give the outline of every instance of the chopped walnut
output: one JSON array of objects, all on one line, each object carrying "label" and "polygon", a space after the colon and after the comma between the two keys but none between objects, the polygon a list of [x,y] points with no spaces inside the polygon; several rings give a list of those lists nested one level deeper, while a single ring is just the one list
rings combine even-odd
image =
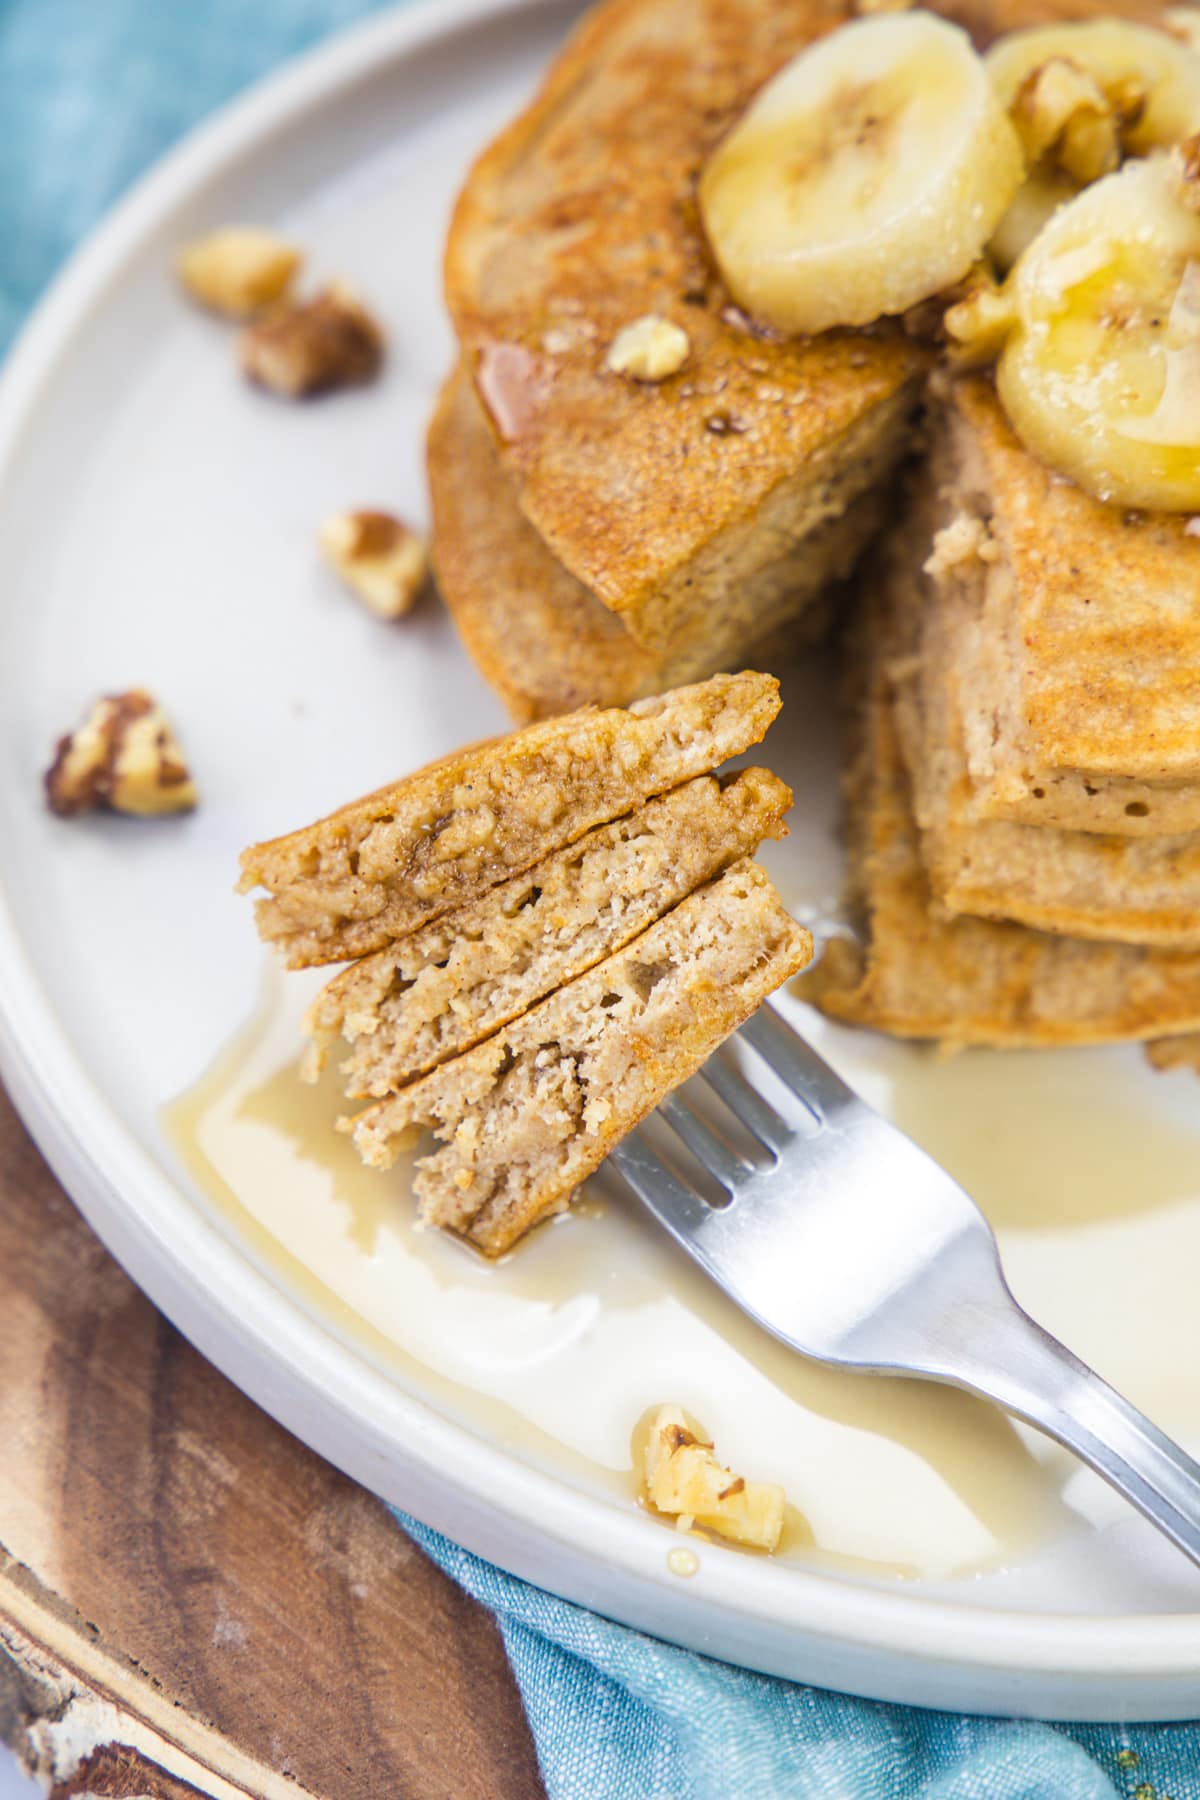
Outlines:
[{"label": "chopped walnut", "polygon": [[249,380],[289,397],[300,397],[368,381],[375,376],[384,358],[383,332],[350,289],[337,282],[305,303],[285,304],[248,327],[240,338],[240,361]]},{"label": "chopped walnut", "polygon": [[1067,56],[1055,56],[1031,71],[1020,85],[1011,108],[1012,118],[1030,165],[1047,158],[1083,185],[1117,169],[1121,160],[1120,123],[1116,107],[1094,76]]},{"label": "chopped walnut", "polygon": [[284,297],[303,259],[299,250],[273,234],[256,227],[234,226],[214,231],[185,248],[176,261],[177,272],[187,292],[201,304],[228,317],[247,318]]},{"label": "chopped walnut", "polygon": [[686,332],[671,321],[656,314],[648,314],[634,321],[619,333],[607,353],[606,366],[611,371],[645,383],[659,383],[678,372],[685,364],[690,353],[690,341]]},{"label": "chopped walnut", "polygon": [[975,560],[987,563],[995,562],[999,553],[998,547],[983,519],[960,512],[956,517],[934,534],[931,554],[923,565],[924,572],[937,582],[942,581],[955,570]]},{"label": "chopped walnut", "polygon": [[998,355],[1015,323],[1015,309],[1011,295],[997,284],[988,268],[980,266],[968,279],[960,297],[944,313],[942,323],[945,332],[951,341],[952,360],[960,367],[980,366],[992,360]]},{"label": "chopped walnut", "polygon": [[197,793],[179,746],[160,707],[147,692],[138,689],[101,699],[79,729],[59,740],[53,762],[44,779],[49,809],[65,817],[102,807],[129,814],[152,816],[189,810],[197,804]]},{"label": "chopped walnut", "polygon": [[777,1549],[783,1529],[785,1496],[782,1486],[747,1481],[721,1465],[701,1431],[692,1427],[680,1406],[660,1406],[652,1422],[642,1470],[645,1496],[652,1509],[675,1518],[679,1529],[687,1531],[695,1525],[751,1547],[771,1551]]},{"label": "chopped walnut", "polygon": [[422,539],[397,517],[380,511],[360,511],[332,515],[320,527],[319,542],[330,564],[374,613],[385,619],[397,619],[409,611],[429,579],[428,555]]},{"label": "chopped walnut", "polygon": [[1172,148],[1170,155],[1170,165],[1173,190],[1178,201],[1190,211],[1200,212],[1200,131],[1186,138]]}]

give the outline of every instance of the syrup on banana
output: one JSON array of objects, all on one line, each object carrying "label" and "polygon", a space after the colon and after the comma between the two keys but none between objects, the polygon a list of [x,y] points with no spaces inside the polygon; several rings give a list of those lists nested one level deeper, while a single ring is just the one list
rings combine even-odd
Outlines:
[{"label": "syrup on banana", "polygon": [[1177,162],[1159,156],[1127,163],[1121,171],[1094,183],[1055,213],[1022,255],[1008,283],[1016,321],[996,367],[999,396],[1017,433],[1033,453],[1102,500],[1138,509],[1200,511],[1200,215],[1182,198]]}]

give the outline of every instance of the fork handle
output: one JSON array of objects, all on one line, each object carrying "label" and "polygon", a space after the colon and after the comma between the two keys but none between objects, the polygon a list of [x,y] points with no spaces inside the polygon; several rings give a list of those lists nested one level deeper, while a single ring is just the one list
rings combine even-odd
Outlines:
[{"label": "fork handle", "polygon": [[1200,1464],[1069,1350],[1015,1305],[1010,1315],[1015,1335],[995,1361],[970,1373],[963,1384],[995,1400],[1064,1445],[1114,1487],[1196,1563],[1200,1566]]}]

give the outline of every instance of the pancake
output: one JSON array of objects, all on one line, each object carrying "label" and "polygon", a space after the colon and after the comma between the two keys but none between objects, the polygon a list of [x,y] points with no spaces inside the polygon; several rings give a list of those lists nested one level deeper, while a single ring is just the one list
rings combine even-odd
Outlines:
[{"label": "pancake", "polygon": [[433,514],[432,551],[439,587],[466,648],[518,724],[574,709],[586,702],[616,705],[745,662],[765,666],[781,651],[795,652],[822,636],[830,619],[826,591],[848,573],[882,522],[888,498],[879,487],[866,492],[804,543],[801,555],[778,561],[774,589],[763,582],[754,593],[751,617],[745,594],[738,593],[702,630],[678,635],[657,653],[638,646],[620,621],[557,561],[520,510],[465,366],[460,364],[444,387],[428,433],[428,468]]},{"label": "pancake", "polygon": [[813,940],[786,912],[765,873],[752,862],[741,862],[690,896],[627,946],[552,994],[511,1025],[348,1122],[363,1160],[385,1169],[429,1125],[444,1145],[418,1162],[414,1183],[423,1220],[463,1234],[489,1255],[500,1254],[536,1222],[567,1207],[580,1183],[664,1096],[696,1071],[721,1041],[749,1017],[765,996],[809,961]]},{"label": "pancake", "polygon": [[[455,212],[446,253],[446,293],[458,335],[523,512],[556,559],[652,652],[710,625],[733,599],[746,610],[752,643],[759,604],[773,607],[795,571],[802,545],[889,473],[905,447],[928,354],[895,326],[787,343],[754,331],[722,291],[705,246],[694,202],[695,175],[708,152],[761,83],[803,45],[848,16],[830,0],[785,7],[759,0],[613,0],[589,16],[568,41],[535,101],[474,165]],[[622,328],[648,312],[665,316],[685,329],[692,349],[683,370],[658,385],[631,382],[606,369],[606,351]],[[793,612],[801,613],[808,598],[797,589]]]},{"label": "pancake", "polygon": [[1161,837],[1133,837],[976,817],[965,746],[958,675],[927,606],[927,581],[921,570],[927,542],[906,524],[890,544],[879,589],[882,629],[894,652],[896,721],[921,836],[921,852],[934,904],[945,912],[1011,920],[1065,935],[1200,949],[1200,833]]},{"label": "pancake", "polygon": [[895,721],[886,663],[869,624],[855,647],[854,751],[847,773],[850,866],[848,898],[861,921],[862,939],[834,938],[802,983],[802,993],[831,1017],[904,1037],[936,1040],[947,1046],[1046,1047],[1163,1038],[1200,1029],[1200,955],[1066,938],[1017,925],[967,917],[946,920],[934,911]]},{"label": "pancake", "polygon": [[698,774],[706,773],[760,740],[779,711],[778,683],[772,675],[726,675],[621,709],[585,709],[452,754],[287,836],[254,846],[242,854],[240,891],[268,890],[255,909],[260,936],[279,945],[292,968],[345,960],[371,952],[480,894],[593,828]]},{"label": "pancake", "polygon": [[[989,383],[972,380],[957,384],[937,411],[929,470],[915,499],[923,532],[953,527],[925,594],[959,689],[973,816],[1128,836],[1173,835],[1200,830],[1200,544],[1181,517],[1128,512],[1100,504],[1029,456],[1013,435]],[[975,554],[963,529],[975,528]]]},{"label": "pancake", "polygon": [[783,817],[792,802],[791,790],[765,769],[750,768],[723,783],[711,776],[698,777],[561,849],[478,899],[342,971],[313,1003],[306,1024],[313,1042],[304,1074],[314,1079],[340,1035],[351,1047],[341,1066],[351,1097],[381,1097],[506,1025],[554,989],[622,947],[690,893],[735,861],[754,854],[763,838],[786,836]]}]

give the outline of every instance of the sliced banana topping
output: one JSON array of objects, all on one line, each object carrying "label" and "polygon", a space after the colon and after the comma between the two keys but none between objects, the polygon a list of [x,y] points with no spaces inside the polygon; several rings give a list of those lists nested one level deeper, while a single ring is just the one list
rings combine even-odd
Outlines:
[{"label": "sliced banana topping", "polygon": [[1200,127],[1200,56],[1189,43],[1148,26],[1107,19],[1033,27],[1001,37],[986,54],[987,71],[1019,134],[1031,172],[1001,222],[989,247],[999,269],[1008,270],[1057,209],[1084,185],[1115,170],[1126,156],[1141,156],[1172,146]]},{"label": "sliced banana topping", "polygon": [[767,84],[715,152],[700,178],[700,205],[709,240],[733,295],[746,311],[786,332],[806,334],[901,313],[959,281],[975,262],[1016,192],[1025,168],[1017,135],[964,31],[923,11],[860,18],[802,52]]},{"label": "sliced banana topping", "polygon": [[1017,320],[996,370],[999,395],[1015,428],[1030,450],[1104,501],[1158,510],[1200,510],[1200,215],[1180,203],[1168,158],[1129,162],[1121,171],[1090,186],[1058,211],[1024,253],[1009,282]]}]

